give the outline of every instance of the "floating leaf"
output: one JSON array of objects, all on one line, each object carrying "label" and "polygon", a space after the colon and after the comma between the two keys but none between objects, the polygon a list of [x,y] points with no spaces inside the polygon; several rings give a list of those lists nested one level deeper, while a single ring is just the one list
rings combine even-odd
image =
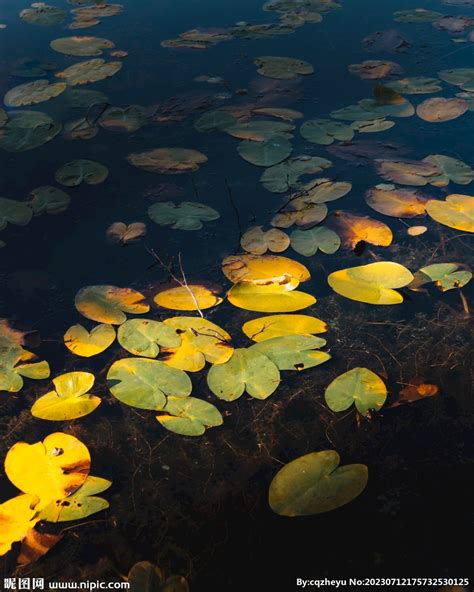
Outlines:
[{"label": "floating leaf", "polygon": [[114,43],[106,39],[88,36],[74,36],[55,39],[50,44],[51,48],[60,53],[73,56],[98,56],[102,54],[104,49],[110,49],[115,47]]},{"label": "floating leaf", "polygon": [[435,93],[441,91],[442,87],[439,80],[437,78],[433,78],[420,76],[421,77],[415,77],[405,78],[386,83],[386,87],[387,87],[401,94],[426,94]]},{"label": "floating leaf", "polygon": [[86,19],[111,17],[117,15],[121,13],[123,9],[123,5],[119,4],[115,4],[104,2],[99,2],[94,5],[77,8],[71,11],[75,18],[82,18]]},{"label": "floating leaf", "polygon": [[88,89],[84,89],[68,88],[62,98],[67,98],[68,104],[75,109],[86,109],[95,104],[107,103],[108,101],[107,96],[103,93],[99,91]]},{"label": "floating leaf", "polygon": [[474,68],[455,68],[453,69],[446,69],[438,72],[438,76],[444,81],[454,85],[459,86],[462,90],[470,91],[474,90]]},{"label": "floating leaf", "polygon": [[262,230],[263,226],[254,226],[245,232],[241,238],[240,243],[241,247],[246,251],[253,254],[261,255],[269,251],[277,253],[285,251],[290,246],[290,240],[287,234],[275,228],[265,231]]},{"label": "floating leaf", "polygon": [[265,341],[273,338],[288,335],[307,335],[327,332],[327,325],[319,319],[308,315],[290,314],[284,314],[282,315],[270,315],[252,320],[245,323],[242,327],[244,334],[254,341],[259,342]]},{"label": "floating leaf", "polygon": [[266,356],[250,348],[251,349],[236,349],[230,359],[226,363],[212,366],[207,374],[207,382],[210,389],[218,398],[227,401],[234,401],[247,392],[251,397],[259,399],[266,399],[276,390],[280,382],[280,373],[276,365]]},{"label": "floating leaf", "polygon": [[348,126],[342,123],[333,121],[328,119],[313,119],[305,121],[300,128],[300,133],[304,139],[317,144],[326,145],[332,144],[335,140],[348,141],[352,139],[354,135],[354,131]]},{"label": "floating leaf", "polygon": [[89,392],[93,386],[95,379],[93,374],[86,372],[70,372],[57,377],[53,381],[55,390],[49,392],[37,399],[31,409],[32,416],[42,419],[53,421],[62,421],[76,419],[87,415],[93,412],[101,403],[101,399]]},{"label": "floating leaf", "polygon": [[210,132],[218,130],[221,131],[236,124],[236,119],[229,113],[219,110],[212,110],[214,111],[209,111],[200,116],[194,123],[194,128],[200,132]]},{"label": "floating leaf", "polygon": [[276,135],[267,140],[262,142],[246,141],[241,142],[238,147],[238,152],[241,157],[248,162],[256,166],[269,167],[277,164],[289,157],[292,151],[292,145],[285,136],[280,135]]},{"label": "floating leaf", "polygon": [[474,18],[465,16],[444,16],[433,22],[433,26],[441,30],[456,34],[457,33],[461,33],[468,29],[472,28],[474,25]]},{"label": "floating leaf", "polygon": [[4,99],[5,105],[12,107],[20,107],[44,102],[56,97],[66,90],[66,83],[50,83],[45,80],[35,80],[35,81],[27,83],[14,87],[5,94]]},{"label": "floating leaf", "polygon": [[0,197],[0,230],[3,230],[9,223],[14,225],[25,226],[31,221],[32,216],[32,212],[27,203]]},{"label": "floating leaf", "polygon": [[367,191],[365,197],[366,202],[371,208],[380,213],[389,216],[400,218],[409,218],[426,215],[426,203],[428,199],[417,191],[412,189],[403,189],[388,185],[379,185]]},{"label": "floating leaf", "polygon": [[439,176],[441,172],[439,168],[436,164],[425,161],[408,160],[402,159],[398,160],[380,159],[376,159],[375,164],[378,174],[389,181],[407,185],[419,186],[423,186],[429,183],[433,183]]},{"label": "floating leaf", "polygon": [[465,195],[456,194],[452,194],[447,196],[445,201],[433,200],[428,201],[426,207],[427,214],[436,221],[446,226],[465,232],[474,232],[474,197]]},{"label": "floating leaf", "polygon": [[240,255],[230,256],[224,259],[222,263],[222,270],[225,276],[233,283],[244,282],[249,282],[255,284],[265,284],[278,283],[285,284],[294,278],[299,282],[303,282],[310,279],[310,274],[307,268],[300,263],[291,259],[281,256],[266,255],[262,256],[244,254]]},{"label": "floating leaf", "polygon": [[172,367],[191,372],[197,372],[204,368],[206,362],[213,364],[221,364],[225,362],[232,356],[233,348],[230,335],[218,326],[208,320],[197,317],[175,317],[164,320],[164,323],[175,330],[181,338],[181,345],[176,348],[167,348],[164,352],[164,362]]},{"label": "floating leaf", "polygon": [[329,360],[331,357],[327,352],[316,351],[321,347],[326,346],[326,340],[310,335],[304,335],[293,334],[266,339],[253,345],[250,349],[265,355],[277,366],[279,370],[294,370],[301,371],[321,364]]},{"label": "floating leaf", "polygon": [[82,183],[89,185],[97,185],[105,181],[109,173],[107,167],[95,161],[82,159],[78,159],[69,162],[60,167],[55,174],[55,180],[61,184],[70,187],[74,187],[78,186]]},{"label": "floating leaf", "polygon": [[19,347],[14,347],[3,353],[0,362],[0,391],[19,392],[23,386],[23,377],[40,380],[49,377],[50,373],[50,369],[49,364],[45,361],[38,361],[35,355],[30,352]]},{"label": "floating leaf", "polygon": [[382,261],[341,270],[331,273],[328,277],[328,283],[335,292],[349,299],[372,304],[386,305],[403,303],[403,297],[393,289],[405,287],[413,281],[413,276],[410,271],[398,263],[386,261]]},{"label": "floating leaf", "polygon": [[283,193],[288,191],[293,188],[301,188],[300,177],[304,175],[315,174],[319,173],[332,166],[332,162],[324,158],[302,155],[291,158],[280,164],[267,168],[263,173],[260,180],[264,187],[268,190],[277,193]]},{"label": "floating leaf", "polygon": [[0,531],[0,556],[4,555],[11,550],[13,544],[24,539],[28,532],[39,520],[35,506],[37,505],[38,499],[34,495],[19,495],[0,504],[0,523],[2,527]]},{"label": "floating leaf", "polygon": [[418,105],[416,112],[419,117],[425,121],[433,123],[437,123],[449,121],[457,118],[465,113],[468,109],[469,105],[463,98],[449,98],[437,97],[435,98],[427,99]]},{"label": "floating leaf", "polygon": [[141,222],[135,222],[128,225],[122,222],[115,222],[107,228],[106,234],[108,239],[115,243],[126,245],[136,241],[146,235],[147,228],[145,224]]},{"label": "floating leaf", "polygon": [[217,295],[220,290],[218,286],[211,286],[200,284],[193,284],[191,283],[184,286],[168,285],[163,286],[158,293],[154,295],[153,299],[156,305],[173,310],[179,310],[188,311],[209,309],[222,303],[222,299]]},{"label": "floating leaf", "polygon": [[80,520],[105,509],[109,508],[109,503],[104,499],[96,496],[96,494],[101,493],[109,488],[113,483],[106,479],[94,476],[88,475],[82,486],[76,491],[65,499],[60,499],[52,501],[42,509],[39,515],[39,519],[54,523],[75,520]]},{"label": "floating leaf", "polygon": [[277,214],[272,218],[271,223],[272,226],[280,228],[289,228],[294,225],[303,228],[311,228],[326,218],[328,211],[326,204],[300,203],[295,203],[297,200],[292,200],[287,208]]},{"label": "floating leaf", "polygon": [[187,374],[179,369],[173,368],[163,362],[146,358],[123,358],[113,363],[108,372],[107,377],[108,386],[112,394],[121,402],[136,408],[152,410],[162,410],[166,404],[166,396],[186,397],[192,392],[192,384]]},{"label": "floating leaf", "polygon": [[272,510],[279,515],[291,517],[318,514],[336,509],[348,503],[361,494],[367,485],[368,475],[367,465],[359,464],[347,465],[340,467],[340,456],[335,450],[324,451],[307,454],[292,461],[283,467],[274,477],[269,487],[269,504]]},{"label": "floating leaf", "polygon": [[325,391],[325,400],[329,408],[333,411],[337,412],[344,411],[350,408],[354,402],[358,412],[364,416],[371,410],[379,410],[383,405],[387,396],[387,390],[385,385],[378,375],[366,368],[357,367],[340,375],[329,384]]},{"label": "floating leaf", "polygon": [[266,107],[264,108],[257,108],[252,111],[254,114],[268,116],[273,117],[287,121],[291,121],[302,118],[303,114],[300,112],[292,109],[279,107]]},{"label": "floating leaf", "polygon": [[88,475],[90,468],[90,455],[86,446],[75,437],[61,432],[57,432],[47,436],[43,441],[32,444],[24,442],[19,442],[12,446],[5,457],[5,473],[12,483],[21,491],[39,497],[39,510],[51,501],[65,498],[81,487]]},{"label": "floating leaf", "polygon": [[293,195],[290,202],[291,207],[295,209],[302,208],[310,204],[322,204],[334,201],[348,194],[352,188],[352,184],[344,181],[335,181],[325,178],[317,178],[303,185],[300,191]]},{"label": "floating leaf", "polygon": [[72,65],[60,72],[56,73],[56,77],[62,79],[70,86],[74,86],[98,82],[114,75],[122,69],[122,62],[118,61],[108,62],[99,58],[94,59],[77,63]]},{"label": "floating leaf", "polygon": [[189,436],[199,436],[205,433],[206,428],[214,427],[222,425],[223,421],[222,415],[215,406],[205,401],[192,397],[181,398],[173,397],[169,397],[163,410],[163,414],[158,415],[157,419],[160,424],[167,429],[180,435]]},{"label": "floating leaf", "polygon": [[33,149],[43,145],[51,140],[59,134],[62,126],[54,121],[49,115],[40,112],[32,111],[9,112],[9,118],[6,124],[1,128],[0,137],[0,148],[9,152],[21,152]]},{"label": "floating leaf", "polygon": [[390,30],[382,31],[378,31],[366,37],[362,41],[362,45],[365,50],[370,52],[377,53],[383,52],[392,53],[404,52],[409,48],[411,44],[405,36],[394,28]]},{"label": "floating leaf", "polygon": [[31,200],[27,203],[35,215],[40,215],[44,213],[51,214],[58,214],[64,212],[69,206],[71,199],[69,195],[63,191],[55,187],[49,186],[42,186],[34,189],[30,192]]},{"label": "floating leaf", "polygon": [[73,353],[79,356],[88,358],[99,354],[106,350],[114,341],[116,336],[114,326],[107,324],[101,324],[95,327],[89,332],[81,325],[77,324],[70,327],[66,332],[64,336],[64,342],[66,347]]},{"label": "floating leaf", "polygon": [[257,142],[265,142],[275,136],[279,136],[283,138],[287,138],[291,137],[290,132],[294,129],[293,125],[286,122],[278,121],[257,120],[244,123],[237,123],[225,129],[225,132],[235,138]]},{"label": "floating leaf", "polygon": [[328,220],[328,224],[332,230],[336,232],[341,239],[343,247],[353,249],[356,247],[359,242],[363,241],[370,244],[387,247],[392,243],[393,236],[389,227],[381,221],[365,216],[357,216],[341,211],[336,211]]},{"label": "floating leaf", "polygon": [[45,26],[48,26],[60,24],[66,17],[66,11],[62,8],[46,4],[41,2],[38,2],[31,5],[31,8],[23,9],[20,13],[20,18],[30,24]]},{"label": "floating leaf", "polygon": [[123,288],[107,285],[98,285],[96,286],[88,286],[80,289],[75,297],[75,305],[77,310],[85,317],[100,323],[115,324],[119,325],[124,323],[127,319],[125,313],[138,314],[143,314],[149,312],[149,305],[144,302],[145,298],[141,293],[130,288]]},{"label": "floating leaf", "polygon": [[204,204],[195,202],[182,202],[177,205],[170,201],[168,202],[157,202],[148,208],[148,214],[152,221],[163,226],[170,226],[174,229],[185,230],[200,230],[203,226],[203,222],[213,221],[219,218],[220,214],[214,209]]},{"label": "floating leaf", "polygon": [[174,348],[179,347],[181,343],[181,339],[174,329],[158,321],[146,319],[131,319],[119,326],[117,337],[120,344],[123,348],[134,355],[150,358],[156,358],[160,351],[160,346],[167,348]]},{"label": "floating leaf", "polygon": [[348,67],[350,73],[358,76],[363,80],[376,80],[393,76],[394,75],[400,74],[404,71],[399,65],[391,61],[373,60],[366,60],[359,64],[353,64]]},{"label": "floating leaf", "polygon": [[312,74],[314,70],[313,66],[306,61],[293,58],[272,56],[259,56],[255,61],[258,73],[264,76],[271,78],[286,80],[296,79],[300,75],[305,75]]},{"label": "floating leaf", "polygon": [[290,234],[291,246],[295,251],[305,256],[310,257],[314,255],[319,250],[327,254],[333,254],[340,248],[341,241],[337,233],[330,229],[323,226],[319,226],[308,230],[295,230]]},{"label": "floating leaf", "polygon": [[148,121],[145,109],[139,105],[131,105],[125,108],[109,106],[103,111],[98,120],[98,123],[101,127],[110,131],[116,132],[133,133],[145,125]]},{"label": "floating leaf", "polygon": [[394,19],[396,22],[407,23],[419,23],[432,22],[438,19],[444,15],[438,12],[429,10],[422,8],[417,8],[413,9],[397,11],[394,14]]},{"label": "floating leaf", "polygon": [[235,284],[228,293],[228,300],[235,306],[248,310],[259,312],[292,312],[300,310],[316,303],[316,298],[309,294],[295,290],[298,284],[294,279],[290,282],[285,284],[277,283],[271,283],[266,285],[243,282]]},{"label": "floating leaf", "polygon": [[457,184],[466,185],[470,183],[474,180],[474,170],[467,164],[460,160],[443,155],[437,155],[430,155],[424,158],[422,161],[438,168],[439,174],[429,181],[431,184],[438,187],[442,187],[447,186],[451,181]]},{"label": "floating leaf", "polygon": [[197,150],[178,148],[161,148],[141,153],[132,153],[127,157],[127,161],[132,165],[150,172],[159,173],[176,174],[181,173],[194,172],[199,169],[199,165],[204,163],[208,160],[206,156]]},{"label": "floating leaf", "polygon": [[416,289],[425,284],[433,282],[443,292],[453,289],[465,286],[472,278],[472,273],[466,269],[462,269],[462,266],[456,263],[440,263],[426,266],[422,268],[415,274],[413,283],[408,287]]}]

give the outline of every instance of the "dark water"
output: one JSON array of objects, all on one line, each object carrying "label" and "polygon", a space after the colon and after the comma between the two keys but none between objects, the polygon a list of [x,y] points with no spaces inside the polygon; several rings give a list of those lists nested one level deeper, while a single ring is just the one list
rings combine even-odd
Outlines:
[{"label": "dark water", "polygon": [[[9,225],[0,236],[7,246],[0,250],[0,315],[22,330],[38,330],[43,342],[33,351],[50,362],[52,377],[71,370],[91,370],[97,377],[95,392],[104,402],[92,415],[76,421],[56,423],[32,419],[29,410],[38,395],[48,392],[49,381],[27,381],[20,394],[0,394],[2,456],[19,439],[34,443],[54,431],[65,431],[81,439],[91,450],[93,473],[114,480],[106,495],[111,508],[68,531],[59,545],[37,563],[22,570],[24,574],[53,579],[116,579],[136,561],[149,560],[188,578],[192,590],[293,590],[296,578],[378,576],[469,577],[472,572],[474,421],[472,398],[472,326],[456,289],[443,294],[431,286],[425,294],[403,290],[407,300],[399,307],[375,307],[334,295],[325,278],[332,271],[381,259],[397,261],[414,271],[431,262],[472,263],[472,243],[466,235],[422,217],[429,231],[418,238],[406,237],[406,221],[377,214],[365,205],[364,192],[382,181],[371,164],[358,165],[330,155],[324,146],[305,142],[295,129],[292,153],[322,156],[333,160],[326,176],[353,183],[351,194],[328,206],[385,221],[395,234],[389,248],[369,247],[359,257],[349,249],[305,259],[290,249],[285,255],[305,263],[313,277],[303,288],[319,298],[311,312],[328,323],[329,363],[302,373],[285,373],[279,390],[265,402],[244,396],[234,404],[217,400],[207,388],[205,371],[192,375],[193,395],[213,402],[225,416],[224,425],[194,439],[166,433],[150,413],[119,404],[108,392],[104,379],[111,362],[124,354],[117,344],[97,358],[83,359],[68,353],[61,340],[67,326],[84,321],[73,307],[74,294],[83,286],[99,284],[129,286],[153,295],[153,287],[168,278],[147,251],[153,248],[165,261],[180,253],[188,277],[216,281],[229,288],[220,271],[221,260],[238,249],[239,231],[253,224],[266,224],[288,196],[267,192],[258,182],[263,169],[242,161],[236,150],[238,140],[220,132],[198,134],[192,124],[205,110],[255,101],[258,75],[252,59],[263,54],[297,57],[313,64],[316,74],[301,78],[284,97],[276,93],[274,105],[300,110],[306,121],[371,96],[373,84],[348,73],[348,65],[371,59],[393,60],[402,66],[406,76],[434,76],[441,69],[473,66],[473,42],[454,43],[457,36],[424,24],[394,23],[393,11],[418,8],[474,17],[473,6],[447,6],[438,1],[343,1],[342,9],[324,13],[322,23],[307,24],[291,34],[267,39],[234,39],[204,50],[162,48],[160,42],[197,27],[229,27],[238,22],[275,22],[277,13],[263,12],[259,2],[222,3],[215,0],[150,2],[123,0],[124,11],[92,28],[70,32],[64,24],[41,28],[21,21],[17,15],[25,5],[17,0],[1,0],[0,21],[8,26],[0,32],[0,94],[27,80],[12,76],[11,71],[29,62],[54,62],[59,70],[84,58],[68,57],[49,49],[50,40],[75,33],[104,37],[129,53],[118,75],[85,87],[105,92],[111,105],[152,107],[175,96],[198,105],[177,122],[151,123],[131,134],[103,130],[91,140],[65,140],[61,135],[42,147],[15,155],[0,150],[0,195],[23,201],[33,188],[54,183],[54,172],[65,162],[79,157],[99,161],[110,169],[104,184],[67,189],[73,201],[65,213],[35,218],[27,227]],[[369,466],[369,485],[363,494],[345,507],[323,515],[292,519],[275,516],[268,507],[267,490],[272,477],[283,464],[307,452],[336,448],[345,463],[360,462]],[[393,401],[401,387],[417,376],[440,387],[440,395],[408,405],[384,409],[368,420],[332,414],[324,404],[324,387],[339,374],[360,365],[383,375]],[[385,133],[359,135],[358,139],[402,144],[414,160],[441,153],[474,165],[472,145],[473,115],[471,110],[458,119],[437,125],[412,117],[394,120],[397,124]],[[182,196],[170,199],[202,202],[218,210],[221,218],[189,233],[153,224],[146,213],[161,182],[179,185]],[[144,172],[126,163],[127,154],[165,146],[196,148],[208,156],[208,163],[191,175],[161,175]],[[360,40],[376,31],[395,28],[410,39],[411,47],[404,53],[366,53]],[[227,302],[205,316],[228,330],[239,348],[248,345],[240,329],[243,322],[261,315],[237,309]],[[111,223],[145,221],[149,231],[142,241],[124,248],[109,244],[104,233]],[[63,122],[85,115],[61,98],[27,108],[48,112]],[[440,198],[450,193],[472,193],[471,188],[452,184],[445,188],[428,187],[427,194]],[[3,575],[14,572],[16,550],[4,557]],[[16,493],[3,475],[0,483],[1,501]],[[199,75],[221,76],[224,85],[193,81]],[[472,282],[462,290],[468,305],[474,303]],[[441,96],[452,97],[459,89],[445,83]],[[415,105],[433,95],[406,95]],[[152,318],[171,317],[153,309]],[[58,0],[55,4],[69,10],[72,6]]]}]

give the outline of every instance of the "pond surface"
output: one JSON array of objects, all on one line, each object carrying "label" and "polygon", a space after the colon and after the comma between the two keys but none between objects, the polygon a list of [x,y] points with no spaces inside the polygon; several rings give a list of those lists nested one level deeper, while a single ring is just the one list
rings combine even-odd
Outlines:
[{"label": "pond surface", "polygon": [[[92,474],[111,480],[107,509],[75,522],[39,522],[37,530],[65,535],[45,556],[15,572],[19,543],[2,558],[4,577],[14,573],[55,581],[118,580],[138,561],[150,561],[187,578],[191,590],[293,590],[297,578],[388,577],[468,578],[474,560],[470,538],[474,524],[471,490],[474,464],[472,368],[473,250],[472,198],[463,198],[462,207],[446,206],[449,194],[472,195],[474,110],[474,1],[408,0],[274,1],[264,11],[259,2],[222,3],[215,0],[122,0],[121,5],[92,4],[92,16],[70,12],[91,6],[79,0],[55,1],[56,17],[40,6],[19,18],[26,2],[2,0],[0,15],[0,93],[6,103],[0,106],[0,196],[12,202],[0,202],[0,318],[8,321],[0,325],[0,425],[2,459],[16,442],[34,443],[57,431],[79,438],[91,452]],[[147,314],[126,316],[161,321],[183,315],[207,319],[231,334],[234,348],[247,348],[253,343],[241,330],[243,323],[267,314],[291,312],[313,316],[327,324],[326,363],[300,371],[281,370],[281,382],[271,396],[222,400],[205,381],[211,364],[190,375],[193,397],[209,402],[222,414],[223,423],[196,437],[176,434],[155,420],[160,406],[126,405],[111,394],[110,365],[131,355],[116,341],[97,356],[83,357],[64,347],[64,333],[78,323],[90,331],[99,323],[123,323],[75,307],[75,295],[84,287],[104,285],[137,290],[151,307]],[[337,449],[342,465],[361,463],[369,468],[366,489],[348,504],[327,513],[291,518],[274,514],[267,503],[270,482],[283,465],[307,453]],[[273,228],[278,226],[276,254],[303,264],[312,277],[298,288],[318,300],[298,310],[224,297],[232,285],[221,269],[224,258],[245,253],[240,242],[258,257],[263,252],[245,240],[249,227]],[[31,416],[32,404],[53,388],[51,379],[70,372],[88,372],[96,376],[92,392],[103,399],[99,407],[85,416],[56,422]],[[324,390],[338,376],[357,367],[370,369],[385,383],[389,396],[365,415],[350,405],[345,412],[328,409]],[[362,294],[367,278],[356,279],[347,290],[326,279],[337,270],[393,261],[416,279],[384,286],[398,289],[390,307],[368,302]],[[223,303],[199,311],[157,306],[152,300],[169,282],[192,286],[216,284]],[[49,375],[12,384],[11,339],[49,363]],[[91,66],[81,80],[71,77],[69,67],[95,58],[117,63],[114,74],[90,83]],[[81,158],[103,165],[92,184],[64,178],[60,167]],[[16,87],[37,80],[66,83],[50,101]],[[323,226],[341,248],[312,253],[310,233]],[[110,226],[117,222],[146,224],[135,240],[111,238]],[[202,223],[183,215],[166,202],[205,204]],[[456,264],[437,283],[419,269],[440,263]],[[129,156],[165,148],[193,150],[184,158],[172,150],[150,160]],[[18,489],[1,474],[0,502],[19,494]],[[106,39],[105,47],[90,50],[91,39],[49,43],[75,35]],[[327,193],[299,206],[323,178]],[[15,130],[23,111],[35,111],[34,122]],[[262,55],[303,60],[262,63]],[[34,189],[48,186],[50,199]],[[423,104],[439,96],[450,101]],[[12,338],[9,327],[26,334]],[[304,173],[291,177],[291,165]],[[380,284],[368,296],[377,300]],[[286,161],[288,169],[269,169]],[[189,305],[189,289],[180,288]],[[357,69],[365,60],[380,60]]]}]

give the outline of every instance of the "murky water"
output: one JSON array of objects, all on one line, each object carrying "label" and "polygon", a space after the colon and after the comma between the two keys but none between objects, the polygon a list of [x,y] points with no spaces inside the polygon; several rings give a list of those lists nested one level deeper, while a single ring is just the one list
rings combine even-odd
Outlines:
[{"label": "murky water", "polygon": [[[58,82],[57,73],[78,62],[95,57],[122,62],[121,70],[109,78],[73,88],[101,91],[106,97],[90,108],[72,106],[70,88],[50,101],[20,106],[3,105],[8,117],[16,110],[40,110],[65,126],[52,142],[17,153],[0,148],[0,196],[24,202],[36,187],[51,185],[68,192],[72,201],[62,213],[35,215],[27,225],[8,224],[0,233],[0,316],[20,331],[35,332],[31,350],[51,367],[50,379],[26,380],[21,392],[0,392],[1,458],[17,441],[38,442],[52,432],[63,431],[81,440],[90,449],[93,473],[114,481],[104,495],[111,507],[79,522],[44,525],[48,533],[64,530],[64,538],[45,556],[20,571],[25,575],[53,580],[118,580],[136,561],[147,560],[187,577],[192,590],[293,590],[296,578],[381,576],[469,577],[473,559],[469,541],[473,525],[471,482],[473,473],[472,334],[473,282],[443,292],[431,283],[418,292],[402,286],[403,303],[396,306],[375,306],[342,297],[329,287],[326,276],[337,270],[382,261],[395,261],[413,272],[432,263],[454,263],[469,271],[473,250],[468,231],[443,225],[428,216],[413,218],[383,215],[366,205],[365,191],[389,180],[374,168],[374,158],[422,159],[437,153],[472,166],[473,93],[461,116],[436,124],[416,116],[389,117],[396,125],[378,133],[356,133],[357,158],[338,139],[330,146],[307,141],[299,133],[300,124],[371,97],[375,85],[406,77],[437,77],[441,70],[473,67],[474,3],[459,6],[434,0],[347,1],[327,12],[320,1],[322,22],[309,22],[286,33],[258,38],[248,24],[277,23],[280,13],[263,11],[259,2],[220,3],[213,0],[152,2],[123,0],[123,10],[90,28],[70,30],[72,3],[54,2],[67,12],[62,22],[41,27],[18,17],[26,5],[18,0],[2,0],[0,14],[0,94],[37,78],[24,78],[24,70],[44,69],[43,81]],[[179,255],[187,281],[216,282],[224,295],[231,285],[220,271],[223,258],[241,252],[240,235],[255,224],[266,227],[297,189],[273,194],[259,182],[265,167],[252,165],[238,155],[239,140],[224,131],[201,133],[193,126],[200,116],[215,109],[231,113],[239,122],[280,119],[255,115],[253,108],[297,109],[304,117],[292,121],[291,154],[330,159],[332,167],[304,178],[324,177],[353,184],[350,193],[328,204],[330,221],[336,210],[385,222],[394,234],[389,247],[361,240],[336,252],[305,257],[291,248],[281,254],[305,264],[312,276],[300,289],[317,297],[317,303],[299,313],[316,316],[328,324],[327,340],[331,361],[303,372],[282,372],[282,383],[271,397],[261,401],[245,395],[233,403],[220,400],[207,388],[206,370],[191,374],[194,396],[213,403],[223,415],[224,423],[195,438],[177,435],[160,426],[153,412],[124,405],[111,395],[105,379],[111,363],[127,354],[116,342],[98,357],[75,357],[63,344],[66,328],[81,322],[89,331],[95,325],[75,311],[74,296],[83,286],[108,285],[137,289],[150,300],[169,276],[164,267]],[[272,513],[267,500],[269,483],[282,465],[308,452],[337,449],[344,464],[366,463],[370,476],[365,492],[348,504],[329,513],[288,519]],[[30,409],[37,398],[51,389],[51,378],[74,370],[95,374],[94,393],[103,399],[99,408],[82,419],[55,422],[33,418]],[[364,418],[354,412],[333,413],[324,402],[324,389],[335,377],[355,367],[368,367],[385,381],[389,395],[383,408]],[[209,159],[194,172],[173,175],[147,172],[128,163],[127,155],[163,147],[192,148]],[[151,205],[165,202],[199,202],[215,209],[220,217],[191,232],[153,223],[146,212]],[[106,38],[127,57],[65,55],[50,48],[51,40],[76,34]],[[108,178],[100,184],[63,187],[55,181],[55,171],[74,158],[94,160],[108,167]],[[192,29],[231,28],[239,24],[247,33],[202,49],[162,47],[162,42]],[[231,334],[234,347],[249,347],[241,324],[262,315],[225,302],[203,314]],[[315,73],[284,80],[258,75],[254,60],[260,56],[287,56],[311,63]],[[113,131],[99,124],[107,107],[142,106],[144,124],[136,131]],[[388,60],[398,63],[400,75],[365,81],[347,69],[366,60]],[[114,222],[145,222],[147,235],[130,245],[112,244],[105,233]],[[469,179],[462,184],[449,182],[411,188],[440,201],[450,194],[472,195]],[[425,9],[460,18],[441,22],[394,22],[394,11]],[[398,406],[400,389],[417,381],[438,387],[438,395]],[[369,52],[361,40],[389,29],[409,42]],[[85,117],[98,133],[90,139],[68,139],[63,131],[69,122]],[[432,97],[453,98],[464,89],[437,79],[442,89],[434,94],[401,94],[415,106]],[[3,559],[2,574],[14,573],[18,544]],[[2,473],[0,502],[19,493]],[[153,307],[147,318],[162,320],[182,313]],[[407,235],[407,226],[425,225],[428,231],[417,237]]]}]

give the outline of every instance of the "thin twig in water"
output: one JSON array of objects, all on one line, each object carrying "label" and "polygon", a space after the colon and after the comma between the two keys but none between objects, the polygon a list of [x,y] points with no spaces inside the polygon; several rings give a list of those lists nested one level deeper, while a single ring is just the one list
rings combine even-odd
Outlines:
[{"label": "thin twig in water", "polygon": [[236,220],[239,233],[239,237],[238,241],[240,246],[240,241],[242,237],[242,229],[239,211],[235,203],[232,191],[228,183],[227,178],[224,178],[224,182],[228,193],[230,202],[236,216]]},{"label": "thin twig in water", "polygon": [[470,309],[466,298],[461,289],[459,289],[459,293],[465,315],[465,318],[470,318]]}]

